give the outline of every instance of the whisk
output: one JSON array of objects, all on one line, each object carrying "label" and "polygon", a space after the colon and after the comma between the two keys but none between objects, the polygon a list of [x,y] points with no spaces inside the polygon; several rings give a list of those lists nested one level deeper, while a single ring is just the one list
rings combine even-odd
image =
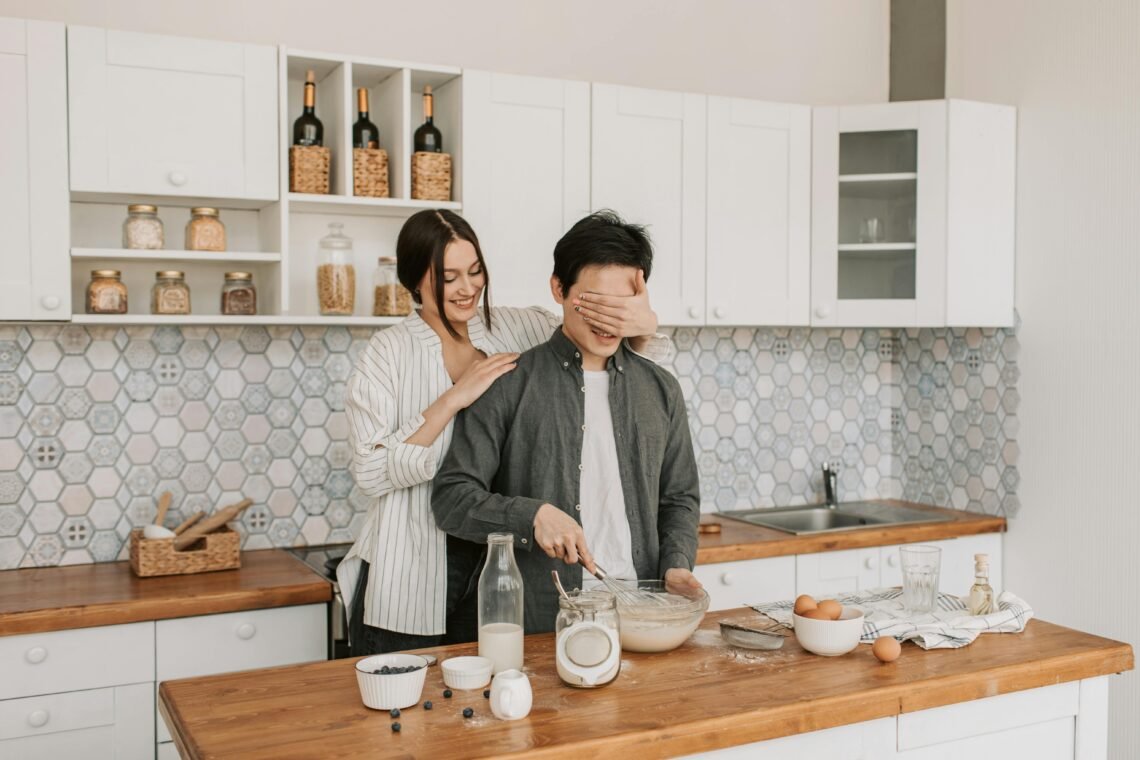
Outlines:
[{"label": "whisk", "polygon": [[[603,584],[608,591],[614,595],[619,605],[628,606],[668,606],[670,602],[664,596],[645,589],[631,588],[625,586],[620,582],[609,577],[602,567],[595,563],[593,575]],[[585,563],[578,561],[585,567]]]}]

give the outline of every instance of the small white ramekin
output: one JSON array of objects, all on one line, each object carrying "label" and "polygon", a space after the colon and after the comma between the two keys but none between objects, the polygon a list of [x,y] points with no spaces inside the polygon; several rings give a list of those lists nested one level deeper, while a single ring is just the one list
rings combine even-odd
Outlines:
[{"label": "small white ramekin", "polygon": [[[419,702],[425,680],[428,661],[419,655],[393,653],[370,656],[358,661],[355,667],[358,685],[364,705],[373,709],[386,710],[409,707]],[[380,670],[383,666],[398,667],[419,666],[417,670],[405,673],[393,674],[377,674],[372,671]]]},{"label": "small white ramekin", "polygon": [[475,689],[482,688],[490,683],[494,664],[490,658],[475,656],[464,656],[446,659],[442,661],[441,666],[444,684],[454,689]]}]

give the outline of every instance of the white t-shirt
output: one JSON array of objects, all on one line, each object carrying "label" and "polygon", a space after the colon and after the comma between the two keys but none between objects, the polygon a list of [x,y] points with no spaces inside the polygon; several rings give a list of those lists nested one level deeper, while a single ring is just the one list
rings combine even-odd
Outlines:
[{"label": "white t-shirt", "polygon": [[580,483],[581,520],[587,544],[596,562],[613,578],[637,580],[637,572],[633,563],[631,533],[626,513],[609,401],[610,376],[606,371],[584,371],[585,399],[582,457],[583,466]]}]

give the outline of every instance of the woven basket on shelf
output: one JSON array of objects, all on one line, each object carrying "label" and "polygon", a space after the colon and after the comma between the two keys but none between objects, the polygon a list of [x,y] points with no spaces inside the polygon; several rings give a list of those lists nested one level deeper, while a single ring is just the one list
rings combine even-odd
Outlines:
[{"label": "woven basket on shelf", "polygon": [[330,152],[328,148],[320,146],[291,146],[289,150],[289,192],[319,194],[329,194]]},{"label": "woven basket on shelf", "polygon": [[182,551],[174,550],[174,539],[145,539],[140,528],[133,530],[130,535],[130,566],[135,575],[145,577],[196,573],[239,568],[241,564],[240,555],[240,535],[227,526],[206,535]]},{"label": "woven basket on shelf", "polygon": [[413,152],[411,163],[411,197],[418,200],[447,201],[451,200],[451,156],[445,153],[425,152]]},{"label": "woven basket on shelf", "polygon": [[382,149],[353,148],[353,191],[356,196],[378,197],[385,198],[389,197],[389,168],[387,151]]}]

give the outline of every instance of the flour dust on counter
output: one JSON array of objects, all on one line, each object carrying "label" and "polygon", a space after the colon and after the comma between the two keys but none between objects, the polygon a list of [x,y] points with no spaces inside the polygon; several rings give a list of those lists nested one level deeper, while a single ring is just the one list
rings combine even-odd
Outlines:
[{"label": "flour dust on counter", "polygon": [[[236,524],[244,549],[353,541],[371,501],[353,484],[344,402],[345,382],[374,327],[24,325],[0,324],[0,569],[123,560],[130,530],[154,521],[155,495],[169,490],[174,496],[168,524],[247,496],[255,502]],[[706,511],[820,501],[819,465],[826,461],[840,464],[839,499],[895,497],[1009,516],[1017,510],[1017,330],[919,330],[667,328],[677,347],[669,366],[685,394]]]}]

